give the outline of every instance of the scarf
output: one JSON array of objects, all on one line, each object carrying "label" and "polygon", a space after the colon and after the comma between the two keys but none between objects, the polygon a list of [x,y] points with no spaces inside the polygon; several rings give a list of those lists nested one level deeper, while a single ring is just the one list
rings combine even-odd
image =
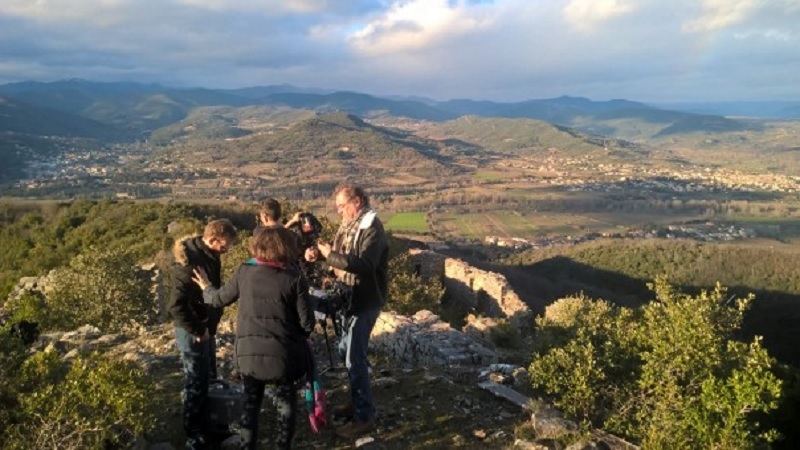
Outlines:
[{"label": "scarf", "polygon": [[272,267],[278,269],[286,269],[287,264],[280,262],[269,261],[254,257],[247,260],[245,264],[250,265],[256,265],[267,266]]},{"label": "scarf", "polygon": [[[367,213],[371,211],[371,208],[362,208],[354,219],[348,222],[343,222],[338,229],[334,239],[333,250],[346,255],[350,254],[354,251],[361,221]],[[352,273],[337,269],[334,269],[334,272],[340,280],[349,286],[355,286],[356,282],[356,275]]]}]

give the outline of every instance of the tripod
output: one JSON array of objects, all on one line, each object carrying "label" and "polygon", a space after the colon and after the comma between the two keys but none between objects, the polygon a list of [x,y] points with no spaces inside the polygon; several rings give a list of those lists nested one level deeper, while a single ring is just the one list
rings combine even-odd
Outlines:
[{"label": "tripod", "polygon": [[310,292],[313,302],[314,315],[322,331],[324,338],[329,361],[329,367],[321,372],[338,371],[335,363],[328,330],[329,324],[329,318],[333,334],[337,338],[341,338],[343,333],[343,328],[344,312],[342,308],[342,304],[338,296],[332,295],[325,291],[311,288]]}]

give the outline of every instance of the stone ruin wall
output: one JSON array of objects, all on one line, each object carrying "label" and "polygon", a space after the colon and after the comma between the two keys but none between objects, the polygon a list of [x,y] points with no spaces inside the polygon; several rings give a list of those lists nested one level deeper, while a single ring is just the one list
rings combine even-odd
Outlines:
[{"label": "stone ruin wall", "polygon": [[532,319],[532,313],[530,309],[513,290],[506,278],[500,274],[479,269],[470,265],[462,260],[450,257],[428,250],[413,249],[409,251],[411,263],[423,279],[438,278],[442,280],[449,298],[468,308],[486,316],[496,318],[507,318],[518,327],[528,326]]}]

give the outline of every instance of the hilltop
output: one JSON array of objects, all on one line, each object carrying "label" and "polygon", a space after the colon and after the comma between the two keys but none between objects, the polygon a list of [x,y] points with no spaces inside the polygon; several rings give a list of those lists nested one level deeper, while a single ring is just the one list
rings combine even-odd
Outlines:
[{"label": "hilltop", "polygon": [[[444,368],[404,367],[378,354],[373,360],[374,393],[379,412],[378,429],[369,436],[374,440],[364,448],[377,449],[472,448],[508,448],[513,444],[518,429],[530,421],[530,413],[478,387],[480,368],[448,370]],[[158,382],[149,396],[158,412],[156,426],[143,440],[148,448],[154,445],[170,445],[176,449],[182,448],[181,405],[182,369],[174,344],[172,325],[162,325],[128,333],[107,335],[88,325],[70,332],[53,332],[43,335],[39,348],[60,348],[62,356],[73,350],[67,359],[75,358],[75,348],[88,347],[99,348],[123,360],[136,361]],[[354,442],[338,439],[329,428],[318,435],[312,433],[307,420],[302,398],[298,398],[299,413],[297,423],[296,448],[351,448]],[[346,397],[346,373],[332,370],[324,375],[324,384],[331,405],[340,404]],[[219,362],[221,373],[230,381],[233,334],[222,331],[217,337],[219,352],[224,355]],[[317,335],[317,358],[324,371],[328,366],[328,357],[323,340]],[[269,440],[270,415],[266,412],[262,414],[262,440]]]},{"label": "hilltop", "polygon": [[[778,338],[797,339],[791,328],[774,327],[777,318],[790,321],[796,310],[795,264],[791,255],[754,248],[744,253],[742,243],[695,245],[667,241],[630,242],[604,242],[517,253],[506,261],[508,283],[491,284],[478,276],[485,265],[446,264],[441,269],[452,281],[442,305],[451,305],[456,294],[475,303],[464,310],[448,312],[455,327],[460,330],[467,312],[477,316],[499,310],[508,316],[485,322],[491,341],[504,350],[499,361],[528,367],[537,351],[564,338],[563,330],[548,338],[548,327],[536,325],[538,340],[517,331],[504,307],[522,298],[537,315],[554,303],[586,302],[589,314],[573,315],[580,320],[598,320],[594,325],[578,321],[572,326],[601,333],[598,342],[611,342],[610,337],[650,339],[651,333],[631,334],[635,312],[616,308],[656,304],[644,285],[663,271],[691,292],[706,288],[721,271],[739,280],[730,293],[740,297],[756,290],[757,295],[752,312],[758,319],[745,321],[745,333],[734,336],[749,341],[756,334],[764,334],[763,348],[788,362],[797,354],[779,351]],[[47,331],[71,330],[89,321],[113,328],[131,321],[115,319],[117,313],[134,314],[134,333],[155,334],[155,342],[145,345],[143,358],[159,360],[159,379],[166,404],[160,405],[161,429],[153,438],[178,442],[174,429],[179,373],[168,326],[154,324],[156,308],[150,283],[142,283],[154,275],[142,275],[135,266],[144,262],[164,263],[163,251],[169,249],[174,239],[196,229],[210,217],[230,217],[241,230],[253,228],[253,205],[208,205],[152,202],[80,201],[67,203],[26,202],[4,205],[0,218],[7,257],[2,260],[2,284],[9,289],[22,277],[43,275],[53,268],[65,287],[50,291],[44,311],[40,297],[16,297],[4,305],[14,317],[39,317]],[[476,389],[476,370],[438,370],[429,365],[406,366],[379,357],[372,373],[381,384],[380,400],[391,406],[379,424],[378,448],[426,447],[430,444],[504,448],[525,432],[530,416]],[[416,263],[420,274],[428,272],[427,264],[392,258],[392,282],[400,283],[392,298],[391,308],[398,308],[418,296],[425,299],[426,288],[433,283],[414,278]],[[64,375],[55,357],[52,375],[19,379],[11,357],[4,386],[10,399],[36,385],[47,389],[47,380]],[[758,367],[774,364],[774,370],[788,381],[781,396],[783,409],[792,398],[792,367],[775,363],[763,353]],[[611,383],[619,378],[635,386],[637,371],[616,373],[614,353],[595,356],[605,365]],[[566,376],[580,371],[582,358],[592,356],[584,353],[559,360],[566,364],[579,364],[557,372],[556,380],[583,380]],[[227,277],[246,255],[244,242],[223,259]],[[788,432],[781,418],[794,416],[782,411],[770,416],[770,424]],[[612,390],[574,390],[615,400]],[[334,445],[324,437],[311,437],[309,445],[324,447]],[[393,256],[413,244],[392,240]],[[709,349],[686,347],[688,351],[724,351],[724,344]],[[332,398],[341,394],[335,378],[331,380]],[[478,247],[460,247],[465,254],[478,255]],[[602,352],[605,346],[578,346],[563,350],[594,348]],[[546,369],[529,382],[546,380]],[[696,324],[685,331],[714,329]],[[660,358],[656,362],[666,364],[682,359]],[[667,338],[667,349],[682,350],[684,345],[672,346]],[[650,342],[619,348],[625,352]],[[54,324],[66,321],[71,325],[54,329]],[[626,356],[626,365],[642,358]],[[595,306],[584,295],[599,298]],[[37,355],[22,351],[20,359]],[[707,317],[689,314],[685,320]],[[781,271],[770,270],[770,265],[786,269]],[[686,401],[698,398],[687,392]],[[571,317],[567,314],[554,314],[555,318]],[[417,332],[413,347],[420,346]],[[286,205],[287,215],[296,208]],[[731,339],[738,347],[746,343]],[[498,415],[485,415],[487,408]],[[428,261],[434,268],[439,259]],[[607,310],[608,318],[597,314]],[[96,348],[94,342],[82,348]],[[578,310],[569,307],[561,313]],[[715,307],[726,306],[715,300]]]}]

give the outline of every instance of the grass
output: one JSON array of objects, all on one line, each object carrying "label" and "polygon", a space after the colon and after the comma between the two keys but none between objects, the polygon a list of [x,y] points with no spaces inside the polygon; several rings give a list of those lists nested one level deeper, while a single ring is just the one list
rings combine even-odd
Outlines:
[{"label": "grass", "polygon": [[398,212],[391,216],[386,223],[386,229],[392,231],[411,232],[424,233],[429,231],[428,225],[426,221],[426,213],[422,212]]},{"label": "grass", "polygon": [[502,180],[508,177],[508,173],[498,172],[480,171],[474,174],[475,178],[479,180],[492,181]]},{"label": "grass", "polygon": [[761,235],[774,236],[788,242],[796,242],[800,241],[800,217],[778,217],[741,216],[737,217],[732,217],[727,220],[745,227],[752,227]]},{"label": "grass", "polygon": [[528,211],[506,210],[498,210],[484,213],[444,213],[436,214],[434,218],[438,227],[451,235],[481,240],[487,236],[516,237],[530,239],[544,235],[560,235],[583,234],[589,226],[600,228],[606,226],[589,217],[571,214],[549,213],[545,214]]}]

